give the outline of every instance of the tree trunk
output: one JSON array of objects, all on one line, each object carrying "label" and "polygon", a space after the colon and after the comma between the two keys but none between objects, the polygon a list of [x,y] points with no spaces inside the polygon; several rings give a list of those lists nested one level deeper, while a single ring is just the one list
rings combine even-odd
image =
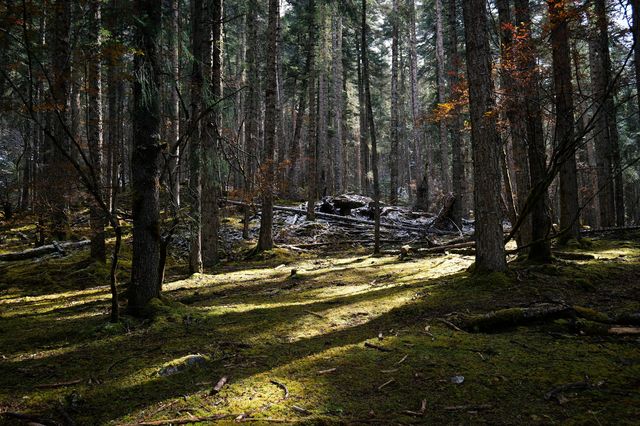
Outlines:
[{"label": "tree trunk", "polygon": [[611,76],[611,62],[609,50],[608,21],[606,11],[606,5],[604,0],[595,0],[592,18],[593,35],[589,40],[589,52],[592,81],[596,119],[595,139],[597,162],[597,172],[601,213],[602,226],[624,226],[624,204],[622,174],[619,172],[621,165],[616,117],[615,96],[615,88]]},{"label": "tree trunk", "polygon": [[[201,153],[202,177],[202,196],[201,200],[202,222],[202,255],[203,265],[207,267],[215,265],[218,260],[218,242],[219,220],[218,198],[220,193],[219,160],[219,148],[221,143],[222,121],[222,105],[218,104],[214,108],[207,122],[212,125],[204,127]],[[212,35],[211,43],[205,43],[206,61],[209,65],[209,54],[211,59],[211,92],[213,102],[219,102],[223,95],[222,79],[223,61],[223,35],[222,31],[223,9],[222,0],[213,0],[209,5],[211,9],[206,8],[211,18],[211,27],[206,18],[203,30],[207,36],[210,30]]]},{"label": "tree trunk", "polygon": [[[632,14],[632,32],[634,44],[634,59],[635,71],[636,93],[640,93],[640,0],[631,0]],[[640,96],[636,96],[638,104],[638,113],[640,116]]]},{"label": "tree trunk", "polygon": [[367,0],[362,0],[362,24],[361,28],[362,58],[362,68],[368,124],[371,141],[372,160],[374,213],[374,254],[380,253],[380,192],[378,172],[378,159],[376,135],[375,124],[372,108],[368,54],[366,7]]},{"label": "tree trunk", "polygon": [[455,199],[451,214],[453,222],[460,228],[462,227],[462,218],[467,209],[464,201],[467,189],[465,176],[464,141],[462,135],[463,126],[461,113],[458,101],[461,95],[460,68],[461,59],[458,53],[458,46],[457,33],[458,29],[456,7],[456,0],[448,0],[448,46],[449,80],[449,90],[450,102],[454,103],[453,115],[450,122],[449,131],[451,140],[452,160],[452,189],[455,196]]},{"label": "tree trunk", "polygon": [[408,0],[409,26],[409,57],[410,79],[411,98],[412,126],[413,146],[415,166],[413,174],[420,182],[416,181],[416,186],[417,190],[416,197],[415,208],[424,211],[428,210],[429,202],[429,181],[427,176],[428,170],[423,169],[422,146],[422,121],[417,74],[418,70],[417,59],[416,12],[414,0]]},{"label": "tree trunk", "polygon": [[179,41],[180,35],[179,14],[180,4],[179,0],[169,0],[170,6],[169,14],[170,20],[169,53],[169,58],[171,73],[171,81],[168,89],[170,93],[169,97],[168,114],[166,121],[166,138],[170,146],[176,146],[175,150],[170,153],[169,165],[168,169],[169,187],[175,207],[179,208],[181,203],[180,192],[180,148],[176,145],[180,134],[180,120],[179,113],[180,101],[178,92],[180,79],[179,70]]},{"label": "tree trunk", "polygon": [[[438,103],[443,105],[446,101],[446,92],[445,65],[443,21],[442,0],[435,0],[436,28],[436,61],[437,87]],[[442,116],[438,123],[438,129],[440,148],[441,171],[440,169],[442,190],[445,195],[451,191],[451,184],[449,154],[449,146],[447,132],[447,122]]]},{"label": "tree trunk", "polygon": [[389,158],[390,168],[390,176],[389,201],[391,205],[396,205],[398,200],[398,165],[399,141],[398,94],[398,61],[399,39],[399,25],[398,4],[397,0],[393,0],[393,6],[391,19],[392,27],[392,43],[391,82],[391,106],[390,115],[391,119],[390,126],[390,154]]},{"label": "tree trunk", "polygon": [[262,163],[263,172],[262,187],[262,207],[259,238],[257,247],[257,251],[270,250],[273,246],[272,232],[273,214],[274,170],[274,159],[276,120],[278,115],[277,94],[277,79],[276,60],[278,47],[277,42],[279,30],[278,26],[279,16],[279,0],[269,0],[268,24],[266,46],[265,95],[264,149]]},{"label": "tree trunk", "polygon": [[[88,61],[87,66],[88,70],[86,91],[88,95],[87,128],[87,137],[93,178],[95,182],[96,191],[102,196],[104,192],[103,165],[103,137],[102,104],[102,71],[100,50],[101,46],[101,9],[99,0],[91,0],[90,20],[91,26],[90,31],[91,37],[85,57]],[[104,226],[106,219],[97,201],[92,201],[90,208],[91,244],[90,255],[92,259],[102,262],[106,262],[105,233]]]},{"label": "tree trunk", "polygon": [[463,2],[469,96],[474,172],[475,179],[474,192],[476,255],[475,272],[503,271],[507,269],[503,237],[499,192],[495,190],[500,187],[500,168],[499,164],[500,144],[496,128],[496,115],[493,85],[491,77],[491,66],[485,0],[470,0]]},{"label": "tree trunk", "polygon": [[513,149],[513,156],[515,168],[515,210],[516,216],[525,215],[516,237],[519,248],[531,243],[531,216],[523,210],[531,187],[529,173],[529,167],[527,155],[526,124],[525,104],[523,99],[524,93],[518,86],[518,82],[514,76],[514,70],[516,58],[513,36],[514,26],[512,21],[509,0],[497,0],[497,5],[499,16],[501,47],[501,81],[503,86],[504,100],[504,106],[509,124],[509,134]]},{"label": "tree trunk", "polygon": [[518,33],[524,36],[520,38],[520,46],[521,52],[517,55],[518,61],[517,67],[522,71],[521,89],[524,94],[524,110],[526,115],[527,141],[531,186],[532,190],[530,195],[531,207],[531,235],[532,243],[529,249],[528,257],[532,260],[542,262],[551,261],[551,254],[550,243],[547,238],[550,231],[550,221],[548,215],[548,197],[546,181],[546,158],[539,85],[540,77],[537,70],[536,60],[538,55],[531,34],[531,18],[529,0],[515,0],[516,21],[522,26]]},{"label": "tree trunk", "polygon": [[334,115],[333,132],[333,137],[334,185],[334,193],[338,194],[342,193],[345,183],[345,174],[343,158],[343,77],[342,54],[342,10],[340,7],[340,2],[336,1],[334,5],[332,41],[332,57],[333,111]]},{"label": "tree trunk", "polygon": [[560,240],[564,242],[572,238],[579,238],[578,215],[577,168],[575,154],[573,103],[573,93],[571,79],[571,75],[568,22],[563,0],[547,0],[551,29],[551,36],[555,98],[556,117],[554,138],[560,166],[560,226],[563,231],[563,235]]},{"label": "tree trunk", "polygon": [[[255,163],[254,155],[257,151],[258,145],[258,127],[259,101],[258,90],[259,86],[258,57],[257,45],[258,41],[257,24],[257,20],[256,16],[258,7],[256,0],[250,0],[247,21],[248,25],[247,50],[247,73],[248,79],[247,84],[246,107],[245,142],[245,148],[243,169],[243,188],[245,200],[249,201],[253,198]],[[249,207],[245,207],[243,214],[243,239],[249,239],[249,226],[250,212]]]},{"label": "tree trunk", "polygon": [[315,204],[317,189],[317,144],[316,97],[316,75],[315,52],[316,44],[315,0],[310,0],[308,4],[308,16],[310,28],[309,36],[311,41],[308,46],[308,84],[307,82],[309,92],[308,96],[309,104],[309,113],[307,143],[307,186],[307,220],[315,220]]},{"label": "tree trunk", "polygon": [[190,243],[189,268],[191,273],[199,273],[203,272],[202,251],[202,243],[201,198],[202,194],[201,175],[201,162],[202,128],[199,119],[202,107],[203,74],[202,65],[204,58],[205,50],[203,38],[207,36],[203,28],[202,18],[204,14],[202,0],[193,0],[191,5],[192,27],[191,41],[193,57],[191,75],[191,98],[190,113],[192,133],[189,143],[189,175],[188,194],[190,213]]},{"label": "tree trunk", "polygon": [[370,195],[370,179],[369,175],[370,167],[370,154],[368,142],[367,117],[364,85],[362,71],[362,48],[363,44],[359,36],[357,50],[358,55],[357,62],[358,86],[359,123],[359,140],[360,162],[360,192],[364,195]]},{"label": "tree trunk", "polygon": [[159,179],[161,146],[159,139],[161,122],[159,97],[160,77],[161,72],[157,42],[160,38],[161,26],[161,2],[153,0],[135,0],[134,5],[134,46],[141,54],[135,55],[134,64],[133,101],[132,110],[133,144],[132,163],[133,215],[133,253],[131,277],[128,301],[130,311],[134,314],[141,315],[151,299],[160,295],[160,289],[158,284],[160,253]]},{"label": "tree trunk", "polygon": [[51,45],[52,62],[51,97],[50,102],[57,107],[51,118],[52,132],[55,141],[48,141],[44,157],[45,161],[44,174],[47,178],[43,182],[44,187],[42,194],[45,199],[45,204],[51,207],[50,213],[53,238],[60,240],[66,240],[69,232],[69,225],[66,210],[68,194],[68,185],[69,171],[62,150],[68,148],[70,144],[68,135],[70,120],[69,110],[70,106],[71,56],[70,36],[71,30],[71,2],[60,0],[53,2]]}]

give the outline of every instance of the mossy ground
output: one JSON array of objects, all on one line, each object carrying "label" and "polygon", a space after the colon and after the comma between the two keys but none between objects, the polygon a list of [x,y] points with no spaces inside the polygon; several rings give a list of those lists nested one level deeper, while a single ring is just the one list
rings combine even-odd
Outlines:
[{"label": "mossy ground", "polygon": [[[477,313],[557,300],[614,316],[640,310],[640,234],[631,234],[620,240],[595,240],[589,248],[572,248],[597,257],[589,261],[556,261],[552,266],[513,261],[509,273],[474,277],[465,272],[474,258],[454,254],[401,261],[396,257],[372,257],[359,253],[329,253],[301,256],[280,249],[250,261],[227,263],[208,273],[184,277],[184,265],[172,260],[162,301],[154,302],[155,319],[142,321],[126,317],[119,325],[108,324],[109,298],[105,268],[86,263],[86,249],[65,257],[0,264],[0,410],[34,414],[63,421],[62,410],[80,425],[137,423],[141,421],[213,415],[247,413],[258,422],[267,418],[312,424],[405,423],[454,424],[480,423],[499,424],[582,424],[635,423],[640,415],[640,347],[637,337],[585,336],[557,328],[558,324],[522,327],[491,334],[471,334],[454,331],[437,320],[452,312]],[[208,362],[162,378],[157,371],[190,354],[203,354]],[[590,389],[565,392],[560,400],[545,400],[545,393],[559,386],[587,380],[594,385]],[[121,280],[126,283],[131,251],[125,243]],[[215,395],[211,390],[221,376],[228,376],[229,384]],[[364,347],[365,341],[386,348],[389,352]],[[423,417],[406,411],[420,411],[422,400],[427,400]],[[291,396],[283,400],[283,389],[273,381],[286,385]],[[465,376],[462,384],[451,383],[452,376]],[[80,380],[68,386],[45,386]]]}]

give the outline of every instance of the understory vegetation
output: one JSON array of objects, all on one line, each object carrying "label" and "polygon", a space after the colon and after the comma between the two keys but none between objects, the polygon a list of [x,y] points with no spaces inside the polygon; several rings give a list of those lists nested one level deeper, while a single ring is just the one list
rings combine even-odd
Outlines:
[{"label": "understory vegetation", "polygon": [[[621,235],[601,234],[563,251],[588,260],[556,260],[550,265],[538,265],[511,257],[508,273],[469,274],[474,254],[449,252],[426,257],[373,256],[357,249],[303,253],[277,248],[251,260],[235,261],[232,256],[213,272],[189,276],[184,259],[169,259],[164,295],[150,303],[151,319],[124,318],[120,323],[109,323],[108,266],[87,262],[87,249],[27,261],[0,262],[0,408],[3,424],[15,424],[17,413],[41,424],[167,424],[247,421],[316,424],[405,424],[409,423],[456,424],[579,424],[634,423],[640,414],[640,353],[637,334],[609,334],[603,324],[631,325],[640,311],[640,231]],[[542,304],[559,304],[573,308],[570,316],[512,325],[505,321],[484,332],[458,329],[458,318],[530,307]],[[20,249],[21,224],[3,229],[3,252]],[[127,283],[131,251],[127,235],[119,282]]]}]

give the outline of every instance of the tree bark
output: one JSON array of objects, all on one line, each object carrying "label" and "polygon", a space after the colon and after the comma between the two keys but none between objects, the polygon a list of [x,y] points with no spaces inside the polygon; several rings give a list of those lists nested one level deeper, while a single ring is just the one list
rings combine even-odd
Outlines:
[{"label": "tree bark", "polygon": [[571,75],[568,22],[563,0],[547,0],[551,29],[551,36],[556,116],[554,139],[560,167],[560,227],[564,231],[560,241],[564,242],[572,238],[579,238],[578,216],[577,169],[575,154],[573,103],[573,92],[571,80]]},{"label": "tree bark", "polygon": [[361,34],[363,75],[365,96],[367,113],[368,126],[371,139],[372,163],[373,180],[374,220],[374,254],[380,253],[380,192],[378,172],[378,159],[376,135],[375,123],[372,108],[368,54],[367,29],[366,8],[367,0],[362,0],[362,18]]},{"label": "tree bark", "polygon": [[515,18],[521,27],[518,31],[521,37],[517,58],[517,67],[522,75],[520,83],[521,90],[524,94],[524,109],[526,116],[526,141],[528,153],[531,189],[530,197],[531,203],[531,244],[528,254],[529,259],[540,262],[551,262],[551,254],[550,243],[547,238],[550,231],[550,221],[548,215],[548,196],[545,178],[547,169],[539,85],[540,79],[536,63],[537,56],[538,56],[531,32],[531,17],[529,0],[515,0]]},{"label": "tree bark", "polygon": [[317,154],[318,144],[317,140],[316,101],[316,73],[315,54],[316,44],[315,0],[310,0],[308,4],[308,16],[310,28],[310,42],[308,46],[308,61],[309,67],[307,79],[308,79],[308,88],[309,112],[307,144],[307,220],[315,220],[315,204],[317,189]]},{"label": "tree bark", "polygon": [[161,72],[157,42],[160,38],[161,26],[161,2],[154,0],[135,0],[134,5],[134,46],[140,53],[134,58],[134,72],[132,118],[133,136],[132,170],[133,208],[133,253],[131,277],[128,298],[128,308],[133,314],[142,315],[150,300],[160,295],[160,289],[158,285],[160,250],[159,181],[161,153],[162,147],[159,139],[161,122],[159,97],[160,77]]},{"label": "tree bark", "polygon": [[532,228],[530,215],[523,211],[531,186],[530,182],[526,135],[526,107],[523,98],[525,92],[521,90],[515,75],[517,71],[516,64],[516,56],[514,41],[514,25],[512,20],[509,0],[497,0],[497,5],[499,16],[501,47],[501,80],[503,87],[504,107],[509,124],[509,134],[512,145],[515,173],[515,210],[516,216],[525,215],[516,237],[518,246],[530,245]]},{"label": "tree bark", "polygon": [[169,0],[169,16],[170,20],[169,41],[169,60],[171,72],[171,81],[168,88],[169,94],[168,116],[166,120],[166,137],[169,144],[177,147],[170,154],[168,171],[169,183],[172,198],[176,208],[180,208],[181,200],[180,163],[180,147],[176,145],[180,134],[180,118],[179,113],[180,101],[178,92],[180,80],[179,42],[180,34],[180,18],[179,14],[180,4],[179,0]]},{"label": "tree bark", "polygon": [[[104,190],[103,167],[103,127],[102,104],[102,93],[101,38],[100,34],[101,28],[101,9],[99,0],[92,0],[90,4],[90,31],[91,37],[85,57],[88,61],[87,66],[88,70],[86,91],[88,95],[87,128],[87,137],[93,177],[97,189],[102,197]],[[96,201],[92,201],[90,208],[91,245],[90,255],[92,259],[102,262],[106,262],[105,233],[104,227],[106,219],[103,212]]]},{"label": "tree bark", "polygon": [[485,0],[470,0],[463,3],[463,13],[464,17],[471,126],[471,134],[475,182],[474,189],[474,198],[476,253],[475,272],[503,271],[507,269],[504,246],[499,195],[500,175],[499,159],[500,153],[500,143],[496,129],[496,115],[493,85],[491,77],[491,66]]},{"label": "tree bark", "polygon": [[392,27],[392,51],[391,74],[391,106],[390,115],[391,119],[390,124],[390,157],[389,155],[390,175],[389,202],[393,205],[397,204],[398,198],[398,181],[399,127],[398,106],[399,102],[398,95],[398,65],[399,35],[399,23],[398,0],[393,0],[391,21]]},{"label": "tree bark", "polygon": [[[443,105],[446,101],[445,57],[444,48],[444,38],[443,11],[442,0],[435,0],[436,36],[436,61],[437,89],[438,103]],[[447,131],[447,122],[442,116],[438,123],[438,129],[440,148],[441,171],[440,169],[442,190],[445,195],[451,191],[451,185],[449,153],[449,147]]]},{"label": "tree bark", "polygon": [[465,175],[464,142],[462,135],[462,130],[463,126],[461,112],[458,103],[461,93],[461,87],[460,77],[461,71],[460,67],[461,59],[458,53],[458,43],[457,36],[458,26],[457,21],[456,0],[448,0],[448,14],[447,18],[448,34],[448,53],[449,75],[449,90],[450,102],[454,102],[454,107],[449,127],[452,155],[452,189],[455,196],[455,199],[451,214],[453,222],[460,228],[462,227],[462,218],[467,209],[465,204],[466,192],[467,191]]},{"label": "tree bark", "polygon": [[343,158],[343,77],[342,54],[342,12],[339,1],[335,1],[333,15],[332,50],[332,62],[333,108],[333,141],[334,191],[335,194],[341,194],[345,185],[345,174]]},{"label": "tree bark", "polygon": [[262,166],[263,170],[262,195],[262,207],[259,238],[257,247],[257,251],[270,250],[273,246],[272,231],[273,217],[274,171],[274,159],[276,120],[278,115],[277,94],[277,79],[276,60],[278,47],[277,42],[279,30],[278,26],[279,18],[279,0],[269,0],[266,61],[265,80],[265,101],[264,146]]},{"label": "tree bark", "polygon": [[70,114],[71,48],[70,44],[71,28],[71,2],[58,0],[52,4],[51,36],[52,74],[50,92],[51,97],[50,102],[57,107],[50,120],[53,128],[51,132],[56,141],[49,141],[44,154],[45,166],[43,171],[47,178],[43,182],[44,187],[42,193],[46,205],[50,206],[52,233],[57,240],[66,240],[69,232],[69,225],[66,210],[68,194],[68,170],[62,150],[56,147],[56,143],[63,148],[68,148],[70,144],[69,135]]},{"label": "tree bark", "polygon": [[[203,128],[203,134],[201,155],[202,175],[202,196],[201,200],[202,222],[202,255],[203,265],[207,267],[214,266],[218,261],[218,246],[219,216],[218,199],[220,192],[219,159],[219,148],[221,143],[222,121],[222,105],[218,104],[214,108],[212,113],[207,121],[211,125]],[[209,4],[211,9],[207,9],[211,18],[211,27],[206,18],[203,30],[206,35],[211,34],[211,43],[206,43],[206,63],[211,66],[211,91],[213,102],[219,102],[223,95],[222,79],[223,61],[223,35],[222,31],[223,9],[223,0],[212,0]]]},{"label": "tree bark", "polygon": [[201,124],[198,120],[202,109],[202,93],[204,82],[202,69],[205,51],[205,44],[203,39],[206,35],[202,21],[204,14],[202,0],[193,0],[191,5],[192,27],[191,41],[193,57],[191,75],[191,98],[190,113],[192,133],[189,143],[189,175],[188,192],[190,219],[190,241],[189,268],[191,273],[199,273],[203,272],[202,249],[202,241],[201,200],[202,193],[201,174],[201,153],[202,137]]}]

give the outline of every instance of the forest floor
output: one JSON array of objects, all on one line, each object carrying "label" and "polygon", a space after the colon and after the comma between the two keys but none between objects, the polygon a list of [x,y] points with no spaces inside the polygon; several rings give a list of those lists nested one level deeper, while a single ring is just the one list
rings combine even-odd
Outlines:
[{"label": "forest floor", "polygon": [[[20,424],[12,413],[19,413],[37,423],[66,425],[183,424],[201,419],[205,423],[270,422],[314,424],[554,424],[635,424],[640,416],[640,340],[637,336],[594,335],[576,328],[576,321],[562,319],[499,329],[492,333],[472,333],[455,330],[441,320],[453,313],[480,313],[547,302],[581,306],[611,317],[640,312],[640,231],[593,239],[588,248],[573,247],[564,250],[594,255],[595,260],[557,260],[553,265],[537,265],[511,259],[509,273],[475,277],[466,272],[474,257],[455,253],[400,260],[397,256],[373,257],[363,250],[295,252],[279,248],[248,261],[228,261],[206,273],[188,277],[183,261],[171,259],[162,301],[154,302],[155,318],[143,322],[126,316],[120,324],[108,323],[109,297],[106,267],[87,263],[88,249],[27,261],[0,262],[0,413],[0,424]],[[32,227],[26,219],[2,227],[2,252],[20,249],[19,235]],[[121,281],[126,282],[130,261],[130,240],[125,245]],[[223,376],[229,381],[217,392],[214,388]]]}]

